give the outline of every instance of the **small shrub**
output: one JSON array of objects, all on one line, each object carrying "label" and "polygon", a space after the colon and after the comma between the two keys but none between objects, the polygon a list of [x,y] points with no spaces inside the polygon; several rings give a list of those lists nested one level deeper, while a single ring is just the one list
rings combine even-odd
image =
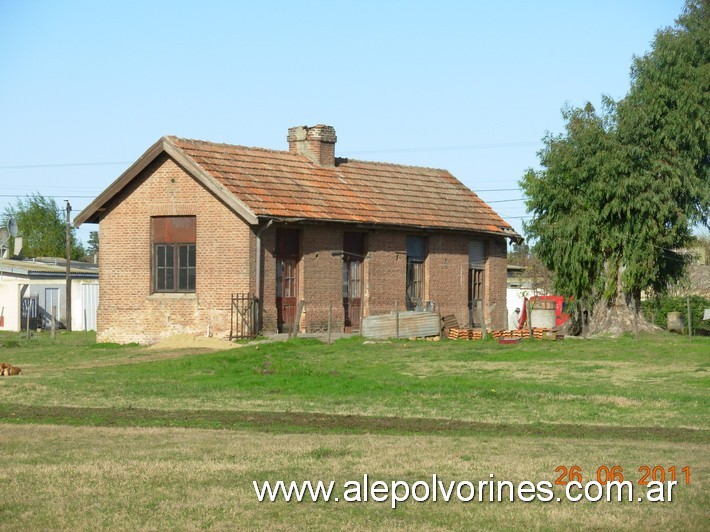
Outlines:
[{"label": "small shrub", "polygon": [[[672,297],[663,295],[659,295],[642,302],[642,308],[644,316],[658,326],[664,329],[667,327],[667,316],[669,312],[679,312],[682,314],[685,326],[687,328],[687,297]],[[703,321],[704,310],[710,307],[710,299],[704,298],[697,296],[691,296],[690,300],[692,327],[692,331],[694,335],[705,336],[710,336],[710,320]]]}]

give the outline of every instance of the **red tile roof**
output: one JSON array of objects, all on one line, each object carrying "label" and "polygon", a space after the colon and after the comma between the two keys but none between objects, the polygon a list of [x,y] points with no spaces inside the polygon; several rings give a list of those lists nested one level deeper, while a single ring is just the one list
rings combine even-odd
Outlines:
[{"label": "red tile roof", "polygon": [[289,152],[214,143],[166,136],[166,141],[178,149],[233,195],[258,217],[292,218],[313,220],[461,230],[518,237],[517,233],[490,207],[446,170],[344,159],[337,159],[334,167],[321,167],[305,156]]}]

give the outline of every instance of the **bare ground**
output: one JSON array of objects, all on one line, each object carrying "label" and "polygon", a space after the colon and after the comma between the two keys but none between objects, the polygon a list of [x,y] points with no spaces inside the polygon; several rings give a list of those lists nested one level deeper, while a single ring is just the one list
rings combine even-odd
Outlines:
[{"label": "bare ground", "polygon": [[0,413],[0,420],[8,422],[101,426],[175,426],[232,430],[250,428],[265,431],[317,433],[336,433],[489,434],[499,436],[550,436],[566,438],[588,438],[606,440],[626,439],[705,443],[710,440],[710,430],[683,428],[610,426],[606,425],[558,424],[515,424],[475,422],[449,419],[393,417],[350,415],[338,415],[297,412],[271,412],[204,410],[169,410],[126,408],[98,408],[55,406],[38,406],[9,404]]}]

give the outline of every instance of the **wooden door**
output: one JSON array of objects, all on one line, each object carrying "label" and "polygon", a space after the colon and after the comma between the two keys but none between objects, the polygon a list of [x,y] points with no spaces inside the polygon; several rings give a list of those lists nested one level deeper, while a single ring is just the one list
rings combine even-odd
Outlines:
[{"label": "wooden door", "polygon": [[344,324],[346,332],[360,328],[360,322],[362,299],[362,260],[344,260],[343,263],[344,288],[343,299],[345,323]]},{"label": "wooden door", "polygon": [[483,327],[484,320],[482,315],[483,311],[484,279],[484,271],[480,269],[469,268],[469,297],[468,301],[469,311],[469,327],[474,328]]},{"label": "wooden door", "polygon": [[365,252],[365,234],[356,232],[345,232],[343,238],[343,293],[344,325],[345,331],[349,332],[360,327],[360,318],[362,310],[363,285],[362,281],[363,263]]},{"label": "wooden door", "polygon": [[276,300],[278,332],[293,332],[295,327],[298,292],[299,235],[298,229],[277,229],[276,238]]}]

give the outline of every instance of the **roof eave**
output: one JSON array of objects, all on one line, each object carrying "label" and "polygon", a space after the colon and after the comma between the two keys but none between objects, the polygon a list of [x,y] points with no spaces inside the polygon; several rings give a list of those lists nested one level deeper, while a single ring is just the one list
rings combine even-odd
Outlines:
[{"label": "roof eave", "polygon": [[522,236],[512,229],[505,227],[501,227],[499,231],[495,231],[483,228],[479,229],[456,227],[430,226],[422,225],[402,225],[373,222],[329,219],[310,218],[300,217],[283,217],[264,214],[260,214],[257,218],[261,221],[272,220],[276,222],[289,223],[306,223],[319,224],[330,223],[354,225],[366,228],[381,228],[404,229],[426,231],[447,231],[461,233],[468,233],[483,234],[500,237],[507,238],[519,243],[524,240]]},{"label": "roof eave", "polygon": [[77,228],[84,223],[99,223],[101,210],[104,210],[105,206],[162,153],[166,153],[185,169],[193,177],[238,214],[248,223],[252,225],[258,223],[257,217],[250,208],[224,187],[198,164],[188,156],[167,137],[163,137],[154,144],[134,163],[82,211],[74,219],[74,224]]}]

